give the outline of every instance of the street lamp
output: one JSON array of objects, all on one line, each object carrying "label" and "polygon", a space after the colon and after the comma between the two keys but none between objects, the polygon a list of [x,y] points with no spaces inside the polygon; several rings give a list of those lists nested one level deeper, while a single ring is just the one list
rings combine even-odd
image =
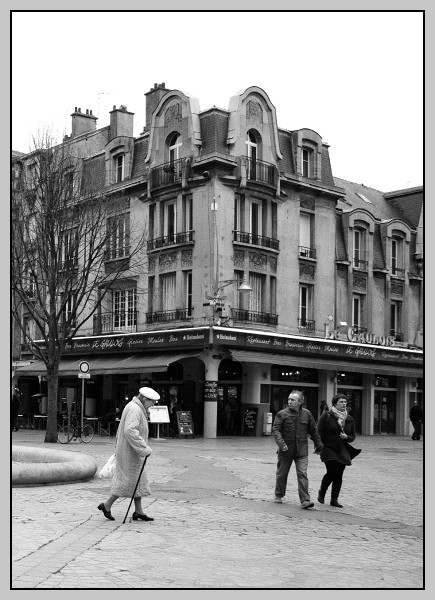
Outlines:
[{"label": "street lamp", "polygon": [[238,288],[238,292],[245,294],[252,292],[252,287],[248,284],[247,276],[243,276],[242,282],[238,279],[218,281],[216,291],[210,295],[206,295],[206,299],[210,301],[204,305],[209,305],[213,306],[213,316],[217,311],[217,304],[226,299],[226,295],[222,295],[222,290],[226,287],[230,285],[235,283],[239,284]]}]

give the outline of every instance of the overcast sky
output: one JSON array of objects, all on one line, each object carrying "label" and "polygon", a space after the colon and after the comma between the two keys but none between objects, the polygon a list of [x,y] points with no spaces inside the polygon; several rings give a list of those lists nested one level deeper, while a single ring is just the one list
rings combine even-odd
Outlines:
[{"label": "overcast sky", "polygon": [[135,135],[139,135],[145,124],[145,93],[156,83],[165,82],[167,88],[180,90],[198,99],[201,111],[216,106],[227,110],[231,96],[250,86],[259,86],[267,93],[276,110],[278,126],[291,131],[305,127],[316,130],[329,145],[333,175],[386,192],[423,184],[423,14],[419,12],[171,12],[15,12],[12,19],[12,149],[27,152],[31,146],[30,135],[48,127],[60,136],[71,133],[71,114],[75,108],[91,109],[98,118],[97,127],[109,125],[109,111],[123,103],[134,114]]}]

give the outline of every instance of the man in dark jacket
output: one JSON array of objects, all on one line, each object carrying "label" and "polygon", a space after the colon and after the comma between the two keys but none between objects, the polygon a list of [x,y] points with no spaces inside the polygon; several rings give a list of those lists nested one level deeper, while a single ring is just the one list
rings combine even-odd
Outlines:
[{"label": "man in dark jacket", "polygon": [[302,509],[312,508],[315,504],[311,501],[308,489],[307,469],[308,465],[308,436],[310,436],[315,446],[315,452],[319,454],[323,450],[323,445],[319,436],[314,418],[308,410],[302,407],[304,400],[303,392],[293,390],[288,397],[288,407],[278,412],[274,420],[273,429],[275,440],[279,448],[277,452],[278,457],[275,492],[275,502],[282,503],[282,499],[286,493],[288,475],[292,462],[295,462],[298,485],[298,491]]},{"label": "man in dark jacket", "polygon": [[416,399],[414,401],[413,405],[410,411],[410,419],[412,423],[414,431],[412,435],[412,440],[420,440],[421,431],[421,427],[423,420],[423,412]]}]

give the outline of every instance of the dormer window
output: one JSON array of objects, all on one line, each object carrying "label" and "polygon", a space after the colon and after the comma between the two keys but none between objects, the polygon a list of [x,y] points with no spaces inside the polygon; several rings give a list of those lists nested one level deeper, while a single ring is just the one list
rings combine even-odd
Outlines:
[{"label": "dormer window", "polygon": [[353,267],[360,270],[367,270],[368,265],[366,247],[366,230],[361,228],[354,229],[354,240]]},{"label": "dormer window", "polygon": [[302,151],[302,174],[304,177],[313,178],[313,158],[314,154],[312,149],[303,146]]},{"label": "dormer window", "polygon": [[404,263],[403,242],[402,238],[397,236],[392,238],[391,243],[391,274],[399,277],[404,275]]},{"label": "dormer window", "polygon": [[116,183],[118,183],[124,180],[125,166],[125,158],[124,154],[119,154],[114,157],[115,182]]},{"label": "dormer window", "polygon": [[169,162],[172,164],[181,157],[179,155],[180,153],[180,149],[182,145],[181,135],[177,133],[170,138],[169,143]]}]

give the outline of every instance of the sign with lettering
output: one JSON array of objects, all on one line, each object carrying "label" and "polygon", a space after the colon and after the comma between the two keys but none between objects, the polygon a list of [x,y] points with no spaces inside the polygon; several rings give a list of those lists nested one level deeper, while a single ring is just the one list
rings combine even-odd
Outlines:
[{"label": "sign with lettering", "polygon": [[258,411],[258,408],[249,408],[245,409],[243,417],[243,427],[242,434],[245,436],[255,436]]},{"label": "sign with lettering", "polygon": [[216,402],[218,398],[218,382],[216,381],[205,381],[204,388],[204,401],[214,401]]},{"label": "sign with lettering", "polygon": [[[395,336],[380,336],[367,332],[355,333],[353,328],[347,328],[347,340],[351,342],[366,344],[371,344],[385,346],[395,346]],[[338,340],[342,339],[342,335],[338,330],[334,330],[326,333],[325,338],[328,339],[333,339]]]},{"label": "sign with lettering", "polygon": [[191,411],[178,411],[176,412],[179,435],[183,435],[186,436],[190,435],[194,437],[193,423]]},{"label": "sign with lettering", "polygon": [[169,423],[170,421],[168,409],[166,405],[159,406],[155,405],[148,408],[149,413],[149,419],[150,423]]}]

